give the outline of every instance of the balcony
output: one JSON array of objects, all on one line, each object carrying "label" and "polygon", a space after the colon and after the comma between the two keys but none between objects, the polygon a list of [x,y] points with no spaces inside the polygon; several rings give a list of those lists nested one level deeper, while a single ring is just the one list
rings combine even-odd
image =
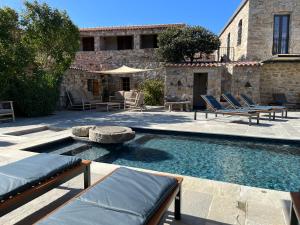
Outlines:
[{"label": "balcony", "polygon": [[235,48],[233,47],[220,47],[216,52],[216,61],[221,62],[226,62],[235,61]]}]

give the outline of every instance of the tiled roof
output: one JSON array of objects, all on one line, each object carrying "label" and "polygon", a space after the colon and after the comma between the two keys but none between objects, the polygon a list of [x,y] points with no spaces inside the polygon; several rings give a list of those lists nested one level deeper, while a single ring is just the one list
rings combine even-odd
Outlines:
[{"label": "tiled roof", "polygon": [[167,62],[166,67],[218,67],[224,65],[225,65],[225,63],[211,62],[198,62],[196,63],[168,63]]},{"label": "tiled roof", "polygon": [[183,27],[187,25],[183,23],[177,23],[175,24],[165,24],[147,25],[140,25],[122,26],[118,26],[104,27],[86,28],[81,28],[80,31],[107,31],[124,30],[135,30],[152,29],[161,29],[175,27]]},{"label": "tiled roof", "polygon": [[256,66],[260,66],[264,65],[260,62],[256,61],[243,61],[239,62],[234,62],[230,63],[237,67]]},{"label": "tiled roof", "polygon": [[206,62],[188,63],[168,63],[167,62],[166,67],[217,67],[229,65],[232,65],[237,67],[260,66],[262,65],[262,63],[254,61],[246,61],[244,62],[230,62],[226,63],[216,62]]},{"label": "tiled roof", "polygon": [[89,70],[79,67],[75,66],[70,66],[69,69],[77,70],[89,72]]}]

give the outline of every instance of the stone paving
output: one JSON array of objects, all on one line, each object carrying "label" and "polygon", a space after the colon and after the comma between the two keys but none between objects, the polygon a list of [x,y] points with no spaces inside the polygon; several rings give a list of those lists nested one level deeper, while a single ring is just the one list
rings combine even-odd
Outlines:
[{"label": "stone paving", "polygon": [[[247,126],[247,118],[231,117],[221,117],[215,118],[212,114],[208,121],[199,113],[197,121],[193,120],[193,113],[185,112],[165,112],[161,111],[151,112],[125,112],[103,113],[89,111],[87,112],[60,112],[55,115],[47,117],[30,119],[19,119],[14,123],[0,123],[0,166],[35,154],[34,153],[17,150],[22,148],[61,138],[71,136],[70,130],[60,131],[49,130],[20,136],[6,135],[8,133],[45,126],[64,128],[69,128],[76,125],[86,125],[90,124],[103,125],[119,125],[148,128],[178,130],[199,132],[254,136],[273,138],[300,139],[300,112],[290,113],[288,119],[274,121],[262,120],[261,125]],[[191,177],[184,177],[182,209],[183,216],[181,221],[174,221],[172,213],[172,205],[161,224],[172,225],[219,225],[226,224],[269,225],[287,225],[289,218],[290,199],[288,193],[227,183]],[[0,224],[31,224],[39,218],[52,210],[82,190],[82,176],[79,176],[22,207],[0,218]],[[96,181],[114,169],[116,165],[93,162],[92,167],[92,182]]]}]

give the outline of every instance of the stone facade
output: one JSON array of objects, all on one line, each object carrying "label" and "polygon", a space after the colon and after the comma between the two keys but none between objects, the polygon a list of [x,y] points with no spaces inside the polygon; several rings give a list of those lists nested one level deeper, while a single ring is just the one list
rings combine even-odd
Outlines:
[{"label": "stone facade", "polygon": [[[245,94],[251,97],[255,102],[260,103],[260,75],[262,67],[262,65],[248,66],[236,66],[233,64],[227,64],[224,68],[222,74],[222,93],[231,93],[235,96],[239,97],[241,93],[242,94]],[[247,84],[250,84],[251,87],[247,87]]]},{"label": "stone facade", "polygon": [[[240,8],[238,13],[232,20],[221,34],[219,38],[220,38],[221,43],[221,56],[223,55],[222,54],[226,54],[226,48],[228,47],[227,42],[228,35],[230,34],[230,46],[233,50],[231,58],[230,56],[231,61],[236,61],[243,60],[246,58],[247,54],[248,34],[249,14],[249,2],[246,2],[244,6]],[[238,27],[241,20],[242,22],[242,35],[241,42],[242,43],[238,44]]]},{"label": "stone facade", "polygon": [[[273,50],[273,39],[274,19],[274,15],[290,15],[289,54],[296,54],[300,53],[300,4],[299,0],[245,0],[242,4],[220,35],[220,38],[222,43],[221,47],[227,47],[227,37],[230,32],[231,39],[230,46],[234,48],[235,60],[255,60],[262,61],[271,58],[273,55],[272,48]],[[243,22],[242,42],[240,46],[237,45],[238,28],[238,24],[241,19]]]},{"label": "stone facade", "polygon": [[269,103],[273,93],[285,93],[286,96],[289,102],[300,102],[300,62],[297,63],[272,63],[264,64],[261,71],[260,82],[260,87],[261,101],[264,103]]},{"label": "stone facade", "polygon": [[296,54],[300,53],[300,0],[250,0],[249,21],[248,51],[248,59],[253,60],[264,60],[272,57],[273,35],[274,15],[280,14],[284,15],[286,14],[290,15],[290,22],[289,53],[292,54],[292,53]]},{"label": "stone facade", "polygon": [[166,66],[165,89],[165,96],[172,96],[180,98],[184,95],[194,104],[193,100],[194,78],[194,73],[202,73],[207,74],[208,79],[207,82],[207,94],[215,96],[219,98],[221,94],[221,80],[222,68],[221,66],[209,67],[188,67]]},{"label": "stone facade", "polygon": [[[130,89],[137,89],[144,80],[150,78],[164,78],[164,70],[161,63],[157,60],[154,48],[142,48],[141,43],[141,39],[142,35],[155,35],[169,27],[181,27],[185,24],[167,24],[165,25],[160,25],[121,27],[108,27],[85,29],[80,29],[81,43],[81,51],[78,51],[70,70],[66,72],[61,89],[63,98],[65,89],[78,88],[87,91],[87,85],[88,79],[96,79],[99,83],[99,89],[100,95],[113,95],[115,91],[122,90],[122,78],[129,77],[130,81]],[[131,36],[133,39],[132,49],[120,50],[103,50],[103,46],[106,38],[113,39],[120,36]],[[155,68],[156,70],[136,74],[122,75],[101,75],[98,73],[94,73],[91,71],[101,71],[114,69],[124,65],[131,67],[146,69],[151,69]],[[83,39],[88,37],[92,37],[94,41],[93,51],[83,51]],[[104,93],[106,91],[109,93]]]}]

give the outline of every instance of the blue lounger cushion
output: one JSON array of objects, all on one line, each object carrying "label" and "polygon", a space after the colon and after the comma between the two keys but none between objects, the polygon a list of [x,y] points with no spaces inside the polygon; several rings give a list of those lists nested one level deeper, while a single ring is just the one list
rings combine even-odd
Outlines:
[{"label": "blue lounger cushion", "polygon": [[23,191],[40,182],[64,170],[72,167],[80,163],[82,159],[75,157],[58,155],[41,153],[37,155],[0,167],[0,200],[3,200],[11,196]]},{"label": "blue lounger cushion", "polygon": [[147,223],[166,199],[177,186],[177,180],[174,178],[145,173],[125,168],[119,168],[111,175],[104,180],[94,186],[86,192],[73,200],[69,203],[48,217],[38,223],[44,225],[48,224],[54,225],[58,224],[67,225],[81,225],[86,224],[109,225],[115,225],[119,224],[126,225],[143,225]]}]

